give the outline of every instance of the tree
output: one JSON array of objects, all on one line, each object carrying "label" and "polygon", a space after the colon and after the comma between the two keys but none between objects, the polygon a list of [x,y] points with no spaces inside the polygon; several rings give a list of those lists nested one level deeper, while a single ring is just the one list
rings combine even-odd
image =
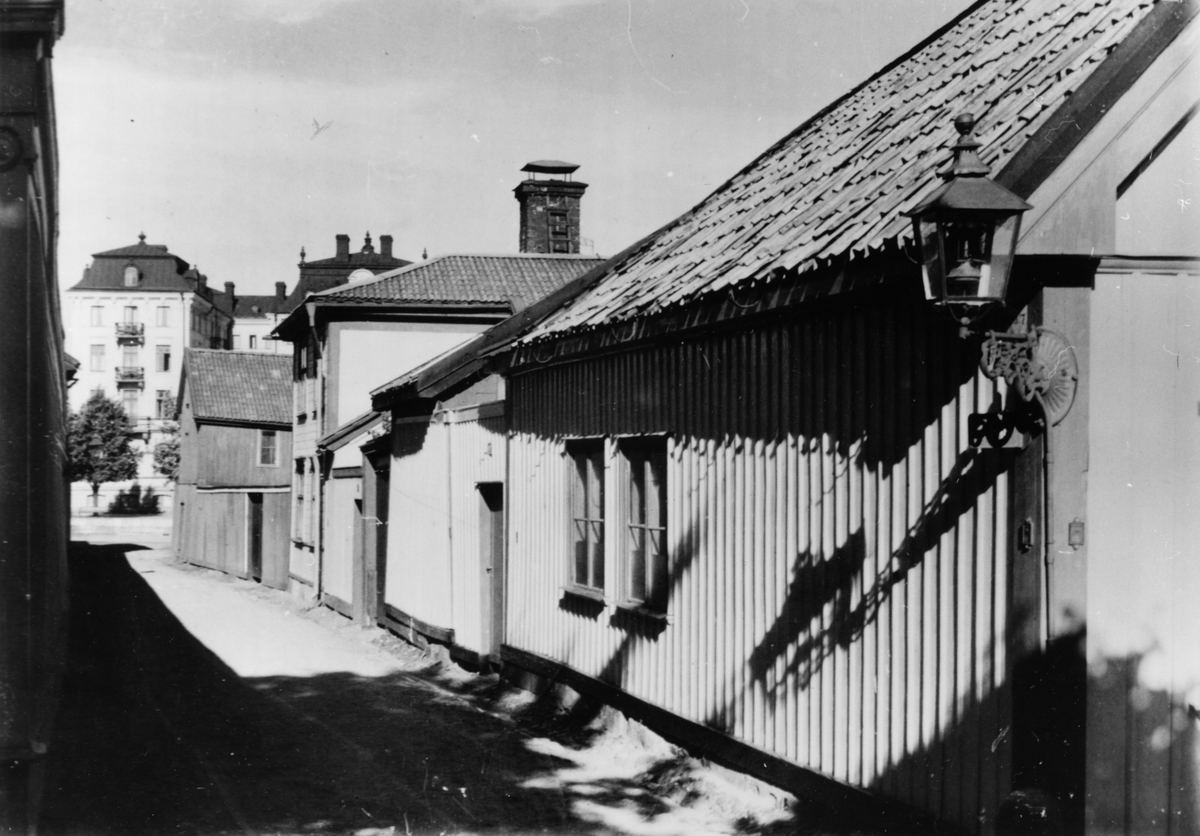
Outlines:
[{"label": "tree", "polygon": [[89,483],[93,490],[93,503],[97,502],[100,485],[107,482],[122,481],[135,478],[137,473],[137,459],[129,444],[129,419],[120,404],[105,397],[101,391],[93,393],[80,412],[71,414],[69,425],[69,475],[72,482],[81,481]]},{"label": "tree", "polygon": [[167,439],[156,445],[154,452],[154,465],[155,471],[172,482],[177,481],[180,461],[180,449],[177,431],[168,431],[169,435]]},{"label": "tree", "polygon": [[[161,431],[166,438],[155,446],[153,457],[155,471],[172,482],[177,481],[180,461],[180,449],[178,433],[179,425],[172,421],[164,421]],[[165,397],[162,401],[159,408],[159,418],[165,418],[175,415],[175,403],[173,398]]]}]

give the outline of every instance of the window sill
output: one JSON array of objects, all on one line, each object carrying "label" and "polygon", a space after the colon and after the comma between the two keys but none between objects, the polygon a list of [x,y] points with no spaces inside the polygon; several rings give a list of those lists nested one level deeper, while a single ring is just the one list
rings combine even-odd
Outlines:
[{"label": "window sill", "polygon": [[640,602],[632,601],[621,601],[616,604],[618,610],[652,621],[664,624],[671,624],[674,620],[671,613],[650,607]]},{"label": "window sill", "polygon": [[560,587],[564,595],[575,597],[589,601],[596,602],[607,605],[610,601],[602,591],[573,585]]}]

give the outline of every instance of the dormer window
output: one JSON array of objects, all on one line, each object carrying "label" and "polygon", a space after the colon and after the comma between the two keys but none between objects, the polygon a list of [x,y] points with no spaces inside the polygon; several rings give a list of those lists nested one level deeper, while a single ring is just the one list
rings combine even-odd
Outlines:
[{"label": "dormer window", "polygon": [[124,269],[124,286],[129,287],[134,287],[138,286],[139,274],[138,268],[134,265],[130,264]]}]

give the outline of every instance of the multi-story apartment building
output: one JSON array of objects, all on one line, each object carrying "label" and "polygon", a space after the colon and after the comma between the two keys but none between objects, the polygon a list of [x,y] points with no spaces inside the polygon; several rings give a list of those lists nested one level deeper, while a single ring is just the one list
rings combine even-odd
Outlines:
[{"label": "multi-story apartment building", "polygon": [[99,390],[122,403],[134,426],[134,448],[140,455],[138,478],[144,487],[150,485],[160,492],[167,487],[153,470],[153,451],[172,416],[184,347],[230,349],[233,327],[233,307],[229,295],[208,288],[207,277],[162,245],[146,244],[144,233],[134,245],[94,254],[80,281],[65,292],[66,350],[81,361],[76,384],[70,391],[70,408],[78,410],[93,392]]},{"label": "multi-story apartment building", "polygon": [[269,353],[291,353],[291,346],[269,337],[272,331],[291,309],[287,305],[288,299],[285,282],[275,282],[275,295],[256,295],[244,296],[236,295],[234,282],[225,282],[225,296],[232,300],[233,313],[232,346],[233,350],[245,350]]}]

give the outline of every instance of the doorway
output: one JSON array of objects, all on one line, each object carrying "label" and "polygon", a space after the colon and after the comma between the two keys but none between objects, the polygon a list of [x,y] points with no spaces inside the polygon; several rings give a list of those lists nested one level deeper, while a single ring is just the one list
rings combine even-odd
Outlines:
[{"label": "doorway", "polygon": [[248,493],[249,507],[249,530],[248,534],[249,574],[254,581],[262,582],[263,572],[263,493]]},{"label": "doorway", "polygon": [[479,536],[481,576],[481,656],[483,660],[489,659],[499,662],[500,648],[504,635],[504,495],[503,482],[484,482],[477,485],[480,498]]}]

